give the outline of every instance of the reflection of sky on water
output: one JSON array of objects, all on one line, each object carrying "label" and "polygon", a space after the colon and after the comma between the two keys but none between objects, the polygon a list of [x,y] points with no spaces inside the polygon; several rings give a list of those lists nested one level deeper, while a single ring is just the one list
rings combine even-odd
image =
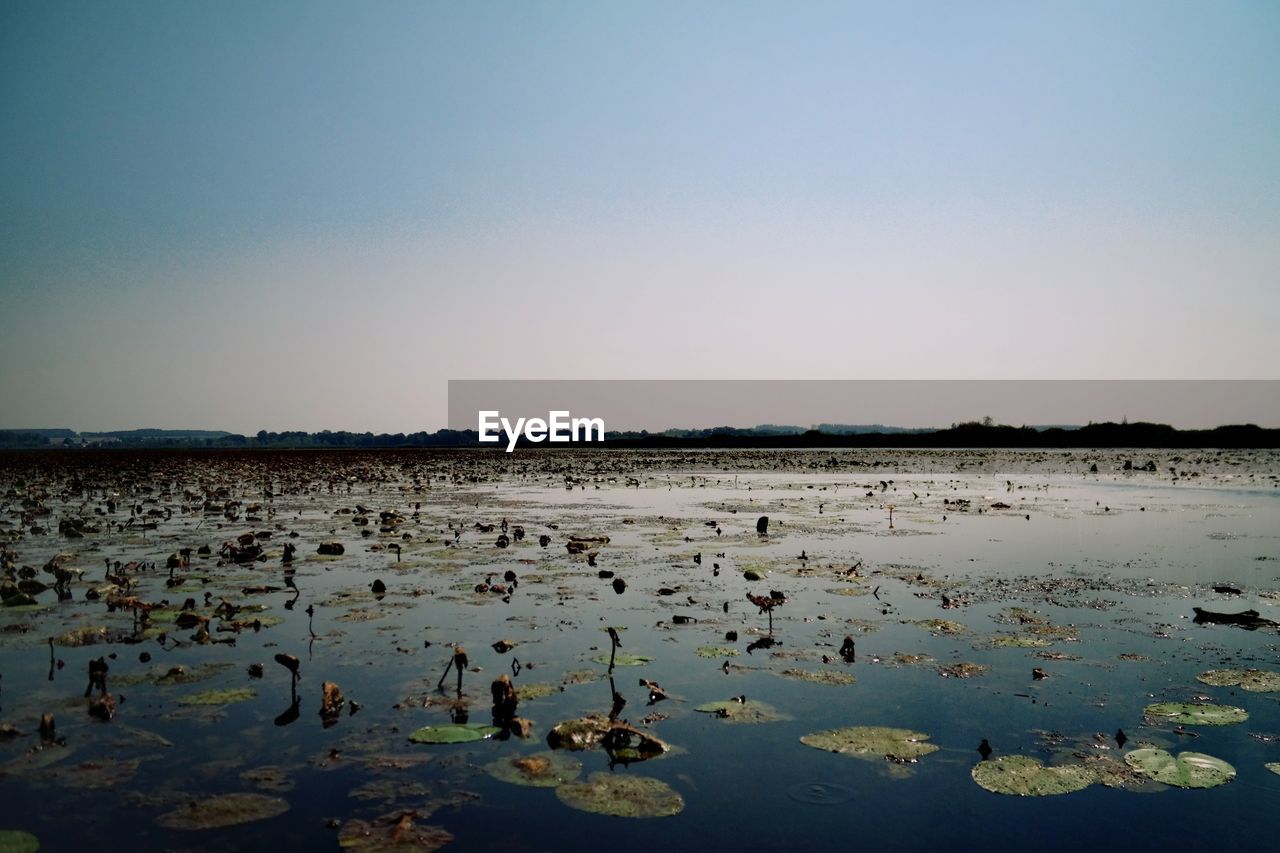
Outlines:
[{"label": "reflection of sky on water", "polygon": [[[76,752],[67,764],[117,753],[144,757],[129,790],[208,792],[246,790],[241,771],[264,764],[283,764],[297,783],[285,818],[198,837],[237,846],[332,845],[326,819],[385,814],[393,805],[353,799],[347,793],[368,781],[389,778],[406,808],[459,789],[480,795],[478,802],[432,818],[458,836],[458,849],[567,849],[605,842],[620,850],[651,850],[656,831],[676,849],[837,849],[861,840],[882,848],[969,849],[988,844],[1182,846],[1192,837],[1261,841],[1261,826],[1240,818],[1265,808],[1278,785],[1261,765],[1277,754],[1249,733],[1280,731],[1276,697],[1198,684],[1195,673],[1219,666],[1275,666],[1276,634],[1191,624],[1191,608],[1277,610],[1260,592],[1275,591],[1279,505],[1272,492],[1151,482],[1124,484],[1059,473],[896,473],[878,471],[825,473],[748,471],[733,475],[650,476],[641,490],[607,482],[566,491],[558,475],[433,489],[398,568],[393,554],[371,551],[337,507],[404,505],[394,480],[367,494],[280,497],[278,521],[302,533],[295,610],[285,611],[280,594],[258,598],[287,622],[224,646],[161,651],[153,644],[56,650],[68,666],[47,681],[48,650],[38,639],[0,645],[5,679],[1,717],[29,729],[40,711],[52,707]],[[520,706],[537,732],[531,741],[406,749],[405,736],[417,726],[448,721],[448,702],[422,707],[449,659],[450,643],[464,644],[475,668],[463,678],[472,722],[488,722],[488,682],[522,662],[514,684],[558,683],[571,670],[604,671],[589,659],[609,650],[608,625],[619,626],[624,652],[653,656],[645,667],[619,667],[613,676],[633,723],[652,711],[667,715],[652,730],[681,750],[668,758],[612,771],[661,777],[686,797],[687,810],[678,817],[637,825],[570,812],[548,791],[503,786],[475,769],[500,757],[540,750],[546,730],[558,720],[610,709],[610,682],[598,679]],[[998,754],[1052,755],[1036,731],[1058,732],[1079,750],[1102,751],[1116,730],[1169,747],[1207,752],[1235,764],[1240,776],[1224,789],[1142,795],[1097,786],[1063,797],[1025,800],[989,795],[968,778],[979,741],[987,737]],[[207,682],[187,687],[121,686],[121,714],[111,725],[86,725],[78,700],[88,659],[113,650],[116,677],[145,670],[136,653],[146,648],[153,668],[230,660],[235,665]],[[907,766],[829,755],[798,744],[803,733],[845,725],[894,725],[927,733],[943,749]],[[55,794],[110,827],[143,827],[142,843],[153,846],[184,841],[151,825],[154,810],[121,806],[116,791],[80,799],[54,779],[39,777],[31,784],[0,778],[14,814],[45,815],[42,804]],[[1253,717],[1242,725],[1185,736],[1142,727],[1142,709],[1151,701],[1198,697],[1244,706]],[[156,559],[182,542],[227,538],[241,529],[185,517],[141,540],[104,538],[103,555]],[[690,710],[697,704],[741,695],[767,701],[793,719],[757,726],[732,726]],[[177,695],[248,683],[259,693],[211,720],[173,715]],[[992,636],[1027,634],[1008,614],[1017,605],[1069,635],[1044,648],[992,648]],[[261,568],[194,566],[187,574],[213,576],[216,597],[279,575],[275,562]],[[332,679],[364,708],[326,731],[316,715],[321,680]],[[279,650],[302,658],[301,718],[285,728],[271,723],[289,704],[287,674],[270,659]],[[768,625],[745,593],[785,591],[774,617],[776,648],[744,653]],[[400,772],[370,771],[360,761],[368,750],[433,756],[431,763]],[[789,788],[817,783],[842,785],[854,794],[844,805],[814,805],[787,796]],[[857,684],[837,688],[780,677],[787,668],[834,668],[857,675]],[[102,608],[78,595],[39,630],[103,620]],[[565,554],[564,539],[572,533],[609,535],[595,568]],[[41,816],[34,825],[50,848],[79,843],[85,826]],[[504,551],[472,526],[506,519],[526,527],[526,540]],[[471,590],[475,584],[511,569],[523,579],[508,604]],[[128,747],[127,725],[160,734],[176,744],[166,749]],[[935,668],[960,661],[990,667],[975,679],[943,679]],[[740,650],[729,673],[694,650],[726,644]],[[311,543],[334,535],[348,544],[343,558],[317,559]],[[914,622],[938,617],[961,622],[965,633],[937,636]],[[640,677],[658,681],[672,698],[648,708]],[[857,662],[844,665],[836,652],[847,633],[855,637]],[[1238,598],[1212,594],[1207,585],[1228,582],[1245,589]],[[458,549],[441,547],[449,522],[463,528]],[[585,753],[585,773],[608,769],[604,754]],[[923,665],[890,665],[895,653],[928,655]],[[626,578],[627,592],[617,596],[598,569]],[[265,661],[266,678],[249,683],[243,667]],[[156,580],[148,593],[178,599],[201,591],[166,591]],[[366,593],[375,577],[390,589],[380,602]],[[761,513],[772,518],[767,541],[754,534]],[[737,573],[748,565],[767,573],[756,585]],[[488,648],[498,638],[518,643],[505,655]],[[304,609],[316,604],[313,644]],[[966,604],[941,610],[941,592]],[[868,594],[846,597],[828,592],[859,587]],[[842,576],[860,560],[861,582]],[[967,513],[944,501],[971,500]],[[976,512],[1001,500],[1011,509]],[[381,618],[348,621],[362,610]]]}]

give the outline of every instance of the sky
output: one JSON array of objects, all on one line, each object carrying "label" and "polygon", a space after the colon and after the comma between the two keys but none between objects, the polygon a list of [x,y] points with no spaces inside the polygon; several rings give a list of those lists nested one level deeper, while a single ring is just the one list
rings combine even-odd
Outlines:
[{"label": "sky", "polygon": [[118,2],[10,2],[0,15],[0,428],[418,431],[446,425],[448,379],[1280,379],[1280,4],[1272,2],[688,2]]}]

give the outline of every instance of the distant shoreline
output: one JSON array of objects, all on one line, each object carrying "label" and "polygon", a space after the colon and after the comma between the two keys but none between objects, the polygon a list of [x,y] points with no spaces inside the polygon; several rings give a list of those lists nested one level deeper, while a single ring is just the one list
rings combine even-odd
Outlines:
[{"label": "distant shoreline", "polygon": [[[815,430],[786,434],[760,434],[754,430],[724,427],[707,430],[675,430],[664,433],[607,433],[604,443],[571,442],[551,446],[520,439],[515,449],[575,449],[579,450],[648,449],[949,449],[1280,449],[1280,429],[1243,425],[1227,425],[1205,430],[1179,430],[1167,425],[1146,423],[1101,423],[1072,429],[1019,427],[974,422],[935,430],[833,434]],[[145,430],[89,434],[96,440],[86,440],[68,430],[25,431],[0,429],[0,450],[26,451],[39,450],[62,452],[160,450],[213,451],[431,449],[470,448],[502,453],[506,445],[480,444],[476,431],[440,430],[434,433],[388,434],[336,432],[259,433],[253,436],[214,432]],[[53,437],[44,433],[71,433]]]}]

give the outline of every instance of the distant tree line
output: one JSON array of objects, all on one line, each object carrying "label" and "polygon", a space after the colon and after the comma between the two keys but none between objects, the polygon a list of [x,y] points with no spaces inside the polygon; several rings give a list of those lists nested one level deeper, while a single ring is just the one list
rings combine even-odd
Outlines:
[{"label": "distant tree line", "polygon": [[[580,443],[579,447],[670,448],[836,448],[840,447],[963,448],[981,447],[998,448],[1154,447],[1168,448],[1280,448],[1280,429],[1265,429],[1252,424],[1222,426],[1209,430],[1179,430],[1167,425],[1141,422],[1099,423],[1074,428],[997,425],[988,418],[930,430],[834,431],[765,425],[753,428],[719,427],[704,429],[674,429],[656,433],[644,431],[608,432],[604,443]],[[501,452],[507,443],[480,444],[476,430],[444,430],[394,434],[339,431],[261,431],[251,436],[215,431],[143,430],[77,434],[69,430],[0,430],[0,449],[67,447],[142,448],[225,448],[248,449],[483,447]],[[566,445],[531,444],[521,439],[520,447],[562,447]]]}]

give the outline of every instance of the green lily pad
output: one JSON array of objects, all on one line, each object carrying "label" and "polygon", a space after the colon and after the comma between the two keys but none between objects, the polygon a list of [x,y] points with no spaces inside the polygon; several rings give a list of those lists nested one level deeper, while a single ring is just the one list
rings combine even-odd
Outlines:
[{"label": "green lily pad", "polygon": [[695,711],[714,715],[731,723],[755,724],[791,719],[769,704],[756,700],[740,701],[736,699],[706,703],[694,707]]},{"label": "green lily pad", "polygon": [[256,697],[256,691],[251,688],[230,688],[203,691],[183,696],[178,699],[178,705],[225,705],[249,700]]},{"label": "green lily pad", "polygon": [[1083,789],[1097,780],[1096,774],[1089,768],[1081,765],[1046,766],[1039,760],[1028,756],[1006,755],[990,760],[981,762],[973,767],[970,775],[978,785],[992,793],[1022,796],[1045,796],[1069,793]]},{"label": "green lily pad", "polygon": [[574,780],[580,775],[582,768],[581,762],[564,752],[548,751],[530,755],[510,757],[501,759],[488,765],[484,768],[488,774],[501,781],[523,786],[538,787],[555,787]]},{"label": "green lily pad", "polygon": [[869,594],[870,591],[862,587],[847,586],[849,587],[831,588],[824,590],[829,594],[850,597],[855,597]]},{"label": "green lily pad", "polygon": [[39,848],[39,842],[36,836],[28,832],[17,830],[2,830],[0,834],[0,853],[35,853]]},{"label": "green lily pad", "polygon": [[914,759],[937,751],[940,747],[927,741],[930,735],[901,728],[856,726],[822,731],[805,735],[799,739],[803,744],[819,749],[866,760],[878,760],[890,756],[901,759]]},{"label": "green lily pad", "polygon": [[696,649],[695,654],[699,657],[713,659],[726,657],[739,656],[740,652],[738,649],[730,647],[704,646]]},{"label": "green lily pad", "polygon": [[[654,658],[644,655],[619,653],[615,657],[613,662],[615,666],[641,666],[652,662]],[[592,661],[599,664],[608,665],[610,661],[609,655],[603,654],[592,658]]]},{"label": "green lily pad", "polygon": [[1167,702],[1148,705],[1144,711],[1145,716],[1167,722],[1182,724],[1210,726],[1221,726],[1239,723],[1248,719],[1248,713],[1243,709],[1231,706],[1199,703],[1186,703]]},{"label": "green lily pad", "polygon": [[1235,768],[1226,762],[1211,756],[1194,752],[1182,752],[1175,757],[1163,749],[1146,748],[1132,751],[1125,755],[1125,762],[1136,771],[1162,783],[1182,788],[1209,788],[1224,784],[1237,776]]},{"label": "green lily pad", "polygon": [[1280,691],[1280,672],[1252,669],[1245,670],[1229,669],[1210,670],[1196,676],[1198,681],[1209,685],[1222,687],[1239,685],[1245,690],[1251,692],[1273,692]]},{"label": "green lily pad", "polygon": [[848,685],[856,683],[856,677],[852,674],[835,670],[807,670],[796,668],[790,668],[779,673],[781,676],[820,684],[833,685]]},{"label": "green lily pad", "polygon": [[414,743],[431,744],[451,744],[472,742],[486,739],[499,732],[499,728],[490,725],[468,724],[442,724],[428,726],[418,729],[409,735],[409,740]]},{"label": "green lily pad", "polygon": [[156,822],[162,827],[178,830],[200,830],[244,824],[278,816],[290,810],[288,802],[281,798],[251,793],[232,793],[208,797],[203,797],[157,817]]},{"label": "green lily pad", "polygon": [[593,773],[585,782],[564,784],[556,789],[556,796],[568,806],[583,811],[622,817],[639,818],[664,817],[679,814],[684,808],[683,797],[666,783],[654,778],[608,773]]}]

